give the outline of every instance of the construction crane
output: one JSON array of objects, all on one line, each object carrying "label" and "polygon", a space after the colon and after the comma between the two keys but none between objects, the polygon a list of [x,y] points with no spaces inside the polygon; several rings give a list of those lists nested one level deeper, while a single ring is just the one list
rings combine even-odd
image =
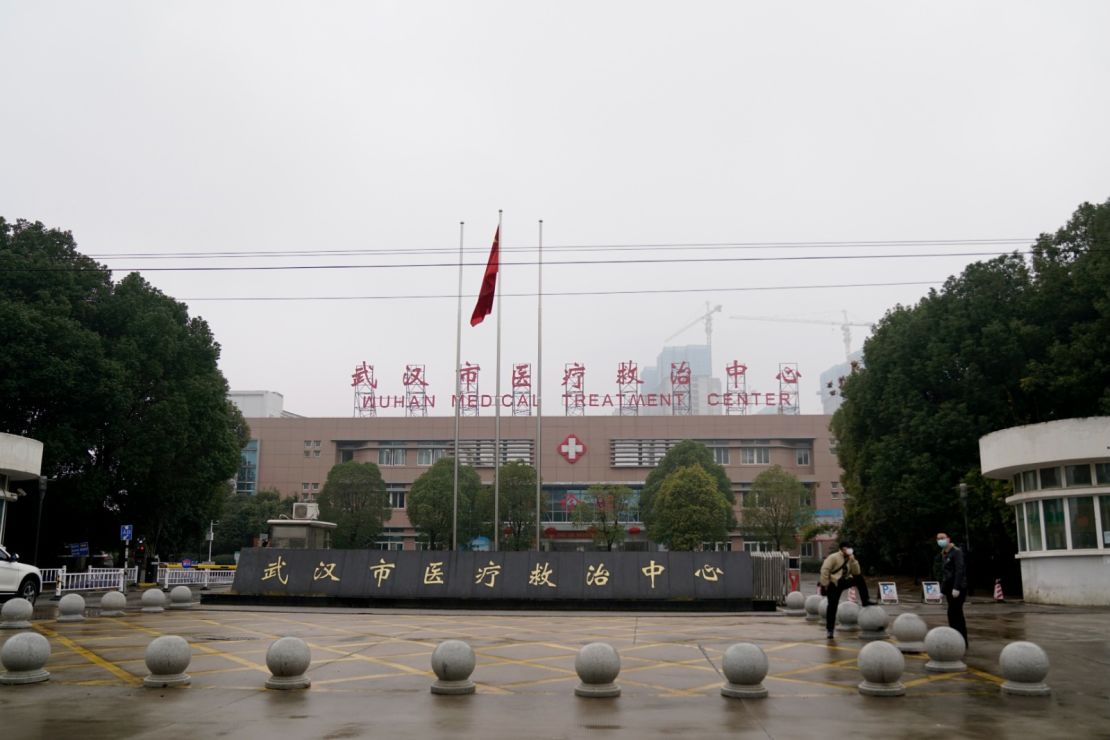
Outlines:
[{"label": "construction crane", "polygon": [[851,326],[873,329],[876,324],[868,322],[854,322],[848,320],[847,312],[843,310],[843,321],[838,321],[815,319],[792,318],[760,316],[742,316],[734,315],[729,317],[730,319],[754,321],[763,321],[793,323],[803,323],[836,326],[841,327],[845,349],[846,359],[850,361],[851,347]]},{"label": "construction crane", "polygon": [[722,311],[722,305],[711,306],[710,302],[706,302],[706,312],[681,328],[665,339],[664,343],[668,342],[700,322],[704,321],[705,325],[707,352],[709,356],[710,367],[712,367],[712,352],[711,347],[712,325],[712,315]]}]

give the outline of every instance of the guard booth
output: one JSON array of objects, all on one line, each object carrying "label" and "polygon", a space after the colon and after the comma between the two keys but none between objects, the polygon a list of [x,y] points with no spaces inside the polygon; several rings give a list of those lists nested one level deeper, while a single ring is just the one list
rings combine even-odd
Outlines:
[{"label": "guard booth", "polygon": [[293,518],[284,517],[267,521],[269,529],[268,547],[287,549],[331,549],[332,531],[337,527],[336,523],[320,521],[318,504],[310,502],[295,502],[293,506]]}]

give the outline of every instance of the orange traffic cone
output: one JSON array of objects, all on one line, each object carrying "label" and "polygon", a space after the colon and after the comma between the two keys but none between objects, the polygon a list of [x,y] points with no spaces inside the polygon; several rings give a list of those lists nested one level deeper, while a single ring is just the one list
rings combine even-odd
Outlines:
[{"label": "orange traffic cone", "polygon": [[1002,587],[1000,579],[996,579],[994,588],[993,597],[996,602],[1003,602],[1005,601]]}]

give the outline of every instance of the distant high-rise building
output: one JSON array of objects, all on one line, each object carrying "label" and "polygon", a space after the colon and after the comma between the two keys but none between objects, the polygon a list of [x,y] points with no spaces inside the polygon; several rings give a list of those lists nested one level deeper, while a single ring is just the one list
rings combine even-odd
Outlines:
[{"label": "distant high-rise building", "polygon": [[[689,374],[689,415],[721,415],[721,406],[708,406],[707,400],[709,393],[721,393],[721,381],[712,375],[710,348],[704,344],[678,346],[665,346],[657,356],[655,365],[646,367],[642,373],[644,393],[670,394],[674,405],[676,391],[672,379],[672,367],[678,369],[684,362]],[[643,408],[640,413],[647,415],[671,415],[687,413],[685,408],[673,405]]]}]

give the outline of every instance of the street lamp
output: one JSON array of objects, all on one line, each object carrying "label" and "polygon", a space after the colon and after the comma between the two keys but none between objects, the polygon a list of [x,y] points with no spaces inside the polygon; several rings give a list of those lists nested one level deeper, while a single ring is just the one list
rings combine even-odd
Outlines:
[{"label": "street lamp", "polygon": [[39,491],[40,497],[36,529],[34,553],[34,565],[39,566],[39,548],[41,529],[41,524],[44,500],[47,490],[47,476],[40,476],[38,480],[39,484]]},{"label": "street lamp", "polygon": [[969,536],[968,519],[968,506],[967,502],[968,492],[968,487],[966,483],[961,482],[958,486],[960,500],[962,504],[965,528],[965,548],[968,553],[971,549]]}]

